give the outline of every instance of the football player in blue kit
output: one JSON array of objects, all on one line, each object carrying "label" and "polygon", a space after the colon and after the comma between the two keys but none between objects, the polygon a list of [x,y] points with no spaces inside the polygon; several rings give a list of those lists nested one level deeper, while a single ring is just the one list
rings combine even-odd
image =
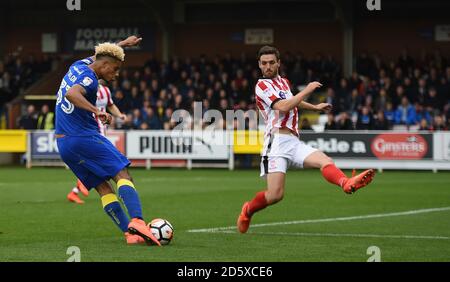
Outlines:
[{"label": "football player in blue kit", "polygon": [[[127,168],[130,164],[129,160],[119,152],[111,142],[100,134],[96,118],[107,124],[111,121],[111,115],[101,111],[95,106],[97,97],[98,80],[102,79],[110,82],[117,77],[125,55],[122,47],[135,46],[143,39],[135,36],[131,36],[117,44],[105,42],[96,46],[94,56],[73,63],[61,83],[57,96],[56,109],[56,128],[55,132],[58,148],[62,159],[82,183],[89,189],[95,188],[99,194],[105,211],[124,234],[128,244],[136,244],[143,243],[161,245],[152,234],[143,219],[140,200]],[[112,186],[108,181],[112,179],[117,185],[117,192],[128,212],[129,218],[120,204]]]}]

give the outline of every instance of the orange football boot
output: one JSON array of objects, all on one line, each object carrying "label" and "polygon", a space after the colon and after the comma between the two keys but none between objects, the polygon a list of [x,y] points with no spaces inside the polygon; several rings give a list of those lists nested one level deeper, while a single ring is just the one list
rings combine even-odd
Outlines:
[{"label": "orange football boot", "polygon": [[141,236],[130,234],[129,232],[125,232],[124,234],[126,239],[127,244],[130,245],[137,244],[141,244],[145,243],[145,241]]},{"label": "orange football boot", "polygon": [[151,232],[150,229],[145,223],[142,219],[134,218],[133,218],[129,224],[128,227],[128,231],[129,233],[134,235],[138,235],[143,238],[148,245],[155,245],[161,246],[160,242],[157,240]]},{"label": "orange football boot", "polygon": [[355,176],[355,171],[353,171],[352,176],[352,177],[348,179],[345,183],[343,187],[344,192],[348,194],[351,194],[364,187],[368,185],[373,179],[375,175],[375,170],[373,169],[368,169],[370,170],[366,170],[359,174]]},{"label": "orange football boot", "polygon": [[237,221],[237,226],[240,233],[246,233],[249,227],[251,219],[251,215],[250,217],[247,212],[249,204],[249,202],[245,202],[242,207],[242,209]]},{"label": "orange football boot", "polygon": [[72,191],[67,195],[67,199],[71,202],[73,202],[79,204],[84,204],[84,201],[80,199],[78,195],[74,192]]},{"label": "orange football boot", "polygon": [[80,180],[78,178],[77,183],[77,187],[81,192],[83,195],[87,197],[89,195],[89,191],[88,190]]}]

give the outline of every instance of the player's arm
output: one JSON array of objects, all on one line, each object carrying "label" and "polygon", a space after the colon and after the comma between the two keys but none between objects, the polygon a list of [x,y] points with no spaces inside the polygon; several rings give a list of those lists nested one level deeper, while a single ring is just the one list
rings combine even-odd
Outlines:
[{"label": "player's arm", "polygon": [[142,40],[142,37],[138,37],[134,35],[132,36],[130,36],[126,39],[117,43],[117,45],[123,48],[124,47],[129,47],[138,45]]},{"label": "player's arm", "polygon": [[290,99],[286,99],[278,100],[272,107],[273,109],[278,110],[282,112],[288,112],[296,107],[298,107],[302,101],[309,97],[310,94],[316,89],[322,86],[322,84],[318,82],[312,82],[307,85],[307,87],[298,93]]},{"label": "player's arm", "polygon": [[315,105],[309,103],[304,101],[302,101],[298,106],[299,108],[304,110],[319,111],[328,112],[332,109],[332,105],[327,103],[322,103]]},{"label": "player's arm", "polygon": [[119,118],[123,120],[125,120],[126,116],[125,114],[121,113],[121,112],[115,104],[112,104],[107,107],[107,108],[110,113],[114,116]]},{"label": "player's arm", "polygon": [[65,96],[69,102],[71,102],[74,106],[85,110],[94,113],[102,122],[107,123],[111,120],[111,115],[107,114],[109,113],[102,112],[96,107],[89,102],[84,96],[86,95],[86,90],[81,85],[77,84],[75,84],[68,90]]}]

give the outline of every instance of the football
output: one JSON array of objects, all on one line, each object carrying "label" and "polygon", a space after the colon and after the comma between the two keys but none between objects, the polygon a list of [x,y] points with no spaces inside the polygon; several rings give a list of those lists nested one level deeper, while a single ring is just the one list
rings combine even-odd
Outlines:
[{"label": "football", "polygon": [[173,238],[174,232],[173,226],[171,225],[169,221],[165,220],[166,219],[156,218],[158,219],[153,219],[148,225],[149,228],[152,233],[158,240],[161,244],[162,245],[166,245],[170,243]]}]

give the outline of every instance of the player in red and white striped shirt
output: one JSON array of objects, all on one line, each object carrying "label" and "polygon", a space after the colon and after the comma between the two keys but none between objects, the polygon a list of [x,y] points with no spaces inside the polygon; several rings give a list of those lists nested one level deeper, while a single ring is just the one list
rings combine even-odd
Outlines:
[{"label": "player in red and white striped shirt", "polygon": [[[120,111],[114,103],[111,96],[111,93],[108,87],[104,85],[100,84],[99,85],[99,86],[97,94],[96,106],[100,111],[105,112],[107,110],[114,116],[119,118],[123,120],[126,118],[126,115],[121,113]],[[104,136],[106,136],[106,134],[107,124],[102,123],[98,118],[96,118],[99,128],[100,133]]]},{"label": "player in red and white striped shirt", "polygon": [[[111,93],[109,89],[105,84],[104,80],[99,80],[99,85],[97,93],[96,107],[103,112],[109,111],[113,116],[120,118],[123,120],[126,118],[126,115],[121,113],[120,111],[114,103],[112,99]],[[79,204],[83,204],[84,202],[78,195],[80,191],[84,196],[88,196],[89,192],[88,190],[78,178],[77,184],[67,196],[67,199],[71,202]],[[102,123],[95,115],[99,128],[100,135],[106,136],[107,124]]]},{"label": "player in red and white striped shirt", "polygon": [[306,88],[295,95],[292,94],[288,80],[279,76],[280,59],[279,51],[275,47],[265,46],[259,50],[258,56],[259,66],[264,77],[258,80],[255,89],[257,106],[265,121],[266,125],[261,167],[261,175],[267,179],[267,189],[258,193],[251,201],[245,202],[237,221],[238,230],[242,233],[247,232],[252,215],[256,212],[278,202],[283,198],[284,192],[286,171],[289,166],[304,168],[320,168],[325,179],[330,182],[341,187],[345,193],[351,194],[370,183],[376,172],[372,169],[367,170],[356,176],[349,178],[334,164],[332,160],[322,152],[309,146],[299,140],[298,121],[298,108],[302,109],[328,112],[332,105],[325,103],[314,105],[303,101],[316,89],[322,86],[319,82],[309,83]]}]

